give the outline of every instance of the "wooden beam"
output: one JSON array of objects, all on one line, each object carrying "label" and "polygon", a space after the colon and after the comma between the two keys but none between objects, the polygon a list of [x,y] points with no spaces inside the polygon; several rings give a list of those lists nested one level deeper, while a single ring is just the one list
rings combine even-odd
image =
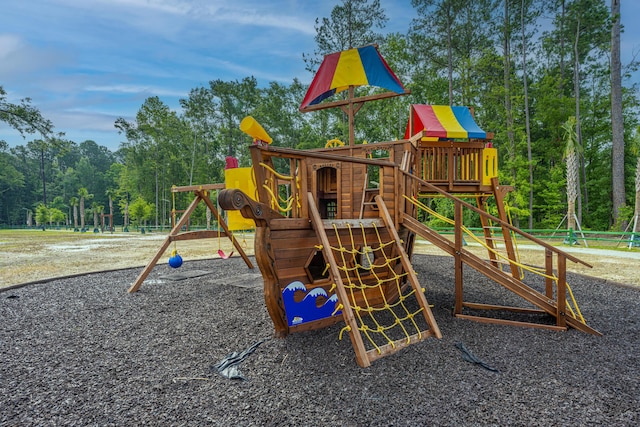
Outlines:
[{"label": "wooden beam", "polygon": [[470,320],[482,323],[487,323],[514,326],[526,327],[531,328],[544,329],[558,331],[566,331],[567,328],[560,327],[553,325],[548,325],[528,322],[524,322],[501,319],[490,318],[477,316],[460,314],[456,314],[456,317],[463,319]]},{"label": "wooden beam", "polygon": [[[411,93],[409,90],[405,90],[405,92],[399,94],[395,92],[387,92],[380,94],[376,94],[354,98],[350,102],[357,103],[361,103],[376,100],[390,98],[394,97],[407,95]],[[333,108],[338,107],[349,104],[350,100],[346,98],[345,100],[341,100],[312,105],[304,107],[299,110],[302,112],[308,112],[320,110],[329,108]]]},{"label": "wooden beam", "polygon": [[226,188],[224,183],[219,183],[217,184],[191,185],[192,186],[173,186],[170,190],[174,193],[182,192],[186,192],[202,190],[213,190],[224,189]]},{"label": "wooden beam", "polygon": [[463,272],[462,249],[463,244],[462,239],[462,206],[458,201],[454,205],[455,234],[454,243],[454,262],[455,284],[455,291],[454,293],[455,297],[454,314],[462,314],[462,306],[464,297],[463,294]]}]

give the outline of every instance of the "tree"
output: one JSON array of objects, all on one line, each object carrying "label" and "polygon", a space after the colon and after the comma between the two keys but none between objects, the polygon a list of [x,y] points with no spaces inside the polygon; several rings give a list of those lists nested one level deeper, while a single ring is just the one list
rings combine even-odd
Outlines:
[{"label": "tree", "polygon": [[[511,75],[511,65],[512,61],[511,48],[512,31],[511,12],[509,6],[509,0],[503,0],[504,9],[503,20],[503,51],[504,105],[506,124],[505,122],[507,140],[510,156],[510,166],[513,183],[517,183],[517,175],[516,160],[517,150],[515,138],[514,119],[514,114],[512,102],[513,95],[511,87],[512,76]],[[516,218],[516,227],[518,224],[518,218]]]},{"label": "tree", "polygon": [[27,144],[28,149],[38,156],[40,164],[40,174],[42,186],[42,194],[43,204],[47,206],[46,177],[46,163],[51,162],[56,155],[56,152],[64,152],[65,146],[69,143],[59,138],[47,138],[45,139],[39,139],[32,141]]},{"label": "tree", "polygon": [[78,211],[79,199],[76,197],[70,197],[69,199],[69,203],[72,207],[73,211],[74,231],[78,231]]},{"label": "tree", "polygon": [[[128,122],[120,117],[116,122],[116,127],[127,136],[128,141],[121,150],[124,154],[128,172],[128,177],[136,187],[133,195],[140,195],[147,199],[154,199],[157,205],[168,187],[172,185],[182,185],[188,183],[188,164],[191,158],[191,142],[193,135],[186,121],[179,118],[176,112],[171,110],[168,106],[157,97],[151,97],[146,99],[136,116],[135,122]],[[156,225],[160,220],[156,214]]]},{"label": "tree", "polygon": [[25,177],[12,163],[13,158],[7,153],[5,153],[0,150],[0,197],[3,196],[6,192],[24,187],[25,183]]},{"label": "tree", "polygon": [[41,202],[36,208],[36,213],[35,217],[36,221],[36,225],[44,230],[46,224],[49,220],[49,211],[47,207],[43,204]]},{"label": "tree", "polygon": [[9,126],[18,131],[23,138],[28,134],[32,134],[39,133],[42,139],[36,144],[36,150],[40,152],[41,158],[41,172],[43,196],[43,202],[46,206],[47,202],[46,193],[46,182],[44,168],[44,153],[46,149],[59,143],[57,140],[61,138],[64,134],[60,133],[54,135],[53,130],[53,124],[48,120],[43,117],[38,109],[31,105],[31,98],[25,98],[21,99],[19,104],[15,104],[7,101],[5,89],[0,85],[0,121],[8,124]]},{"label": "tree", "polygon": [[113,213],[114,215],[113,208],[113,199],[117,194],[117,189],[113,188],[109,188],[108,190],[107,188],[106,194],[108,198],[109,214],[111,219],[110,228],[111,226],[111,231],[113,231]]},{"label": "tree", "polygon": [[[568,30],[573,44],[572,49],[573,71],[573,89],[575,101],[575,127],[577,143],[580,148],[581,157],[584,150],[582,126],[581,105],[581,68],[585,62],[594,60],[593,52],[602,51],[607,41],[606,34],[606,20],[607,12],[602,0],[575,0],[568,9],[570,19],[568,23]],[[581,183],[578,179],[578,201],[580,209],[578,209],[578,218],[582,220],[582,194],[580,190]],[[580,162],[579,167],[584,178],[586,173],[584,162]],[[585,203],[588,203],[588,195],[585,188]],[[586,177],[584,181],[586,186]]]},{"label": "tree", "polygon": [[384,37],[379,33],[374,32],[376,28],[384,28],[388,19],[380,4],[380,0],[342,0],[342,4],[336,5],[332,10],[329,18],[316,18],[315,27],[316,34],[314,38],[317,46],[314,54],[302,54],[308,71],[313,72],[321,62],[323,57],[327,54],[382,41]]},{"label": "tree", "polygon": [[60,225],[60,222],[64,222],[66,220],[66,216],[63,211],[57,208],[49,208],[48,211],[49,218],[49,222],[50,226],[54,223],[58,226]]},{"label": "tree", "polygon": [[529,102],[529,77],[528,68],[529,40],[532,34],[528,34],[528,28],[541,13],[540,7],[531,0],[520,0],[520,36],[522,64],[523,100],[524,104],[525,124],[525,133],[527,145],[527,155],[529,178],[529,206],[528,228],[533,229],[533,223],[534,184],[532,144],[531,137],[531,112]]},{"label": "tree", "polygon": [[40,133],[44,139],[53,133],[53,124],[48,120],[44,118],[36,107],[32,106],[30,98],[22,98],[19,104],[15,104],[11,103],[6,100],[6,93],[3,87],[0,85],[0,122],[5,122],[11,127],[17,130],[23,137],[28,134]]},{"label": "tree", "polygon": [[612,137],[612,189],[613,219],[614,223],[619,223],[620,217],[619,208],[626,204],[625,190],[624,143],[624,125],[622,109],[622,81],[620,51],[620,0],[611,0],[611,16],[612,20],[611,33],[611,111]]},{"label": "tree", "polygon": [[633,223],[634,227],[631,232],[637,233],[640,232],[640,125],[636,130],[633,141],[630,148],[631,153],[636,157],[635,187],[635,205],[633,217]]},{"label": "tree", "polygon": [[136,221],[139,227],[144,227],[146,224],[146,220],[150,218],[152,213],[152,206],[143,199],[144,198],[139,197],[130,204],[129,208],[129,212],[132,219]]},{"label": "tree", "polygon": [[[215,107],[215,103],[212,91],[203,87],[199,87],[191,90],[187,99],[180,99],[180,103],[183,109],[185,118],[190,127],[193,137],[193,145],[191,149],[191,165],[189,175],[189,185],[192,185],[194,181],[194,171],[201,168],[205,174],[211,174],[214,168],[208,167],[207,163],[212,160],[217,150],[219,141],[214,136],[215,124],[217,112]],[[208,176],[205,180],[210,183]]]},{"label": "tree", "polygon": [[[246,163],[242,157],[247,155],[246,151],[240,151],[239,148],[244,147],[246,143],[245,135],[239,129],[239,125],[241,121],[245,116],[253,114],[260,101],[260,91],[257,86],[257,80],[254,77],[242,79],[242,81],[227,82],[220,80],[210,81],[210,89],[214,100],[216,100],[216,109],[218,113],[217,121],[218,139],[226,142],[226,153],[220,153],[224,155],[238,158],[241,164]],[[225,148],[224,144],[220,144],[222,150]],[[255,118],[260,122],[260,117]]]},{"label": "tree", "polygon": [[81,231],[86,231],[85,226],[85,201],[92,199],[94,195],[89,193],[85,187],[81,187],[78,191],[79,199],[79,205],[81,225]]},{"label": "tree", "polygon": [[91,207],[92,209],[94,225],[94,232],[96,232],[99,228],[99,221],[100,213],[101,215],[104,211],[104,206],[96,202],[93,202]]},{"label": "tree", "polygon": [[575,229],[575,219],[576,217],[575,204],[578,193],[579,167],[579,162],[578,158],[581,148],[578,142],[578,138],[576,130],[576,118],[571,116],[563,125],[565,140],[566,180],[567,182],[567,204],[568,202],[567,217],[568,229],[571,230]]}]

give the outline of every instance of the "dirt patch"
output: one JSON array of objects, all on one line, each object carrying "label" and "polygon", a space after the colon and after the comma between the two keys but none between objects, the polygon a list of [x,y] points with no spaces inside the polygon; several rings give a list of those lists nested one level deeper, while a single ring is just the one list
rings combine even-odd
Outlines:
[{"label": "dirt patch", "polygon": [[[137,233],[104,234],[40,231],[0,231],[0,288],[25,283],[58,277],[132,267],[144,267],[154,256],[160,248],[166,237],[166,233],[148,233],[144,235]],[[222,249],[226,253],[230,253],[232,246],[228,239],[206,239],[197,241],[184,241],[171,244],[160,259],[159,264],[166,264],[172,250],[176,248],[185,261],[216,258],[218,249]],[[241,244],[252,252],[253,243],[239,236]]]}]

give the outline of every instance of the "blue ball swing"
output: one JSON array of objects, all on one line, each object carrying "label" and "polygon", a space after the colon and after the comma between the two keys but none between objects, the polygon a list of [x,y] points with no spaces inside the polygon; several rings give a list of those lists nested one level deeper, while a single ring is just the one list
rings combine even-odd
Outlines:
[{"label": "blue ball swing", "polygon": [[169,266],[173,268],[178,268],[182,266],[183,260],[181,256],[178,253],[176,248],[174,248],[172,252],[168,262]]},{"label": "blue ball swing", "polygon": [[[169,266],[175,269],[180,268],[183,262],[182,257],[178,253],[176,244],[174,240],[174,248],[171,253],[170,257],[168,261]],[[175,193],[172,193],[172,226],[175,222]]]}]

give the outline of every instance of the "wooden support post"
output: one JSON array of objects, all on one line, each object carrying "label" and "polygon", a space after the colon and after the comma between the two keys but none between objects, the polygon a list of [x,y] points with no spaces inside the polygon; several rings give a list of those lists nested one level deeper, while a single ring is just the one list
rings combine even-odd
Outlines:
[{"label": "wooden support post", "polygon": [[[504,190],[499,186],[498,178],[494,177],[491,180],[499,218],[504,222],[508,222],[508,219],[504,204]],[[502,226],[502,230],[506,252],[510,261],[515,261],[517,259],[510,231],[506,226]],[[511,275],[515,278],[520,278],[520,272],[516,262],[510,262]]]},{"label": "wooden support post", "polygon": [[448,186],[448,191],[453,191],[454,189],[455,164],[454,159],[454,152],[452,144],[446,150],[447,155],[447,159],[448,165],[447,163]]},{"label": "wooden support post", "polygon": [[[488,249],[488,255],[492,265],[495,267],[498,267],[497,257],[494,251],[496,247],[493,236],[489,221],[485,215],[480,215],[481,226],[482,226],[486,244],[491,249]],[[486,212],[485,196],[480,195],[476,195],[477,207],[484,212]]]},{"label": "wooden support post", "polygon": [[549,299],[553,299],[553,252],[547,248],[545,251],[545,275],[546,273],[545,282],[545,294]]},{"label": "wooden support post", "polygon": [[462,314],[463,298],[463,262],[461,253],[462,251],[462,227],[463,223],[462,218],[462,206],[458,201],[454,201],[454,208],[455,232],[454,239],[455,250],[454,259],[455,283],[455,299],[454,314],[457,315]]},{"label": "wooden support post", "polygon": [[566,278],[566,258],[560,253],[557,255],[558,259],[558,273],[557,296],[557,326],[561,327],[566,328],[567,323],[566,314],[566,285],[567,287]]}]

